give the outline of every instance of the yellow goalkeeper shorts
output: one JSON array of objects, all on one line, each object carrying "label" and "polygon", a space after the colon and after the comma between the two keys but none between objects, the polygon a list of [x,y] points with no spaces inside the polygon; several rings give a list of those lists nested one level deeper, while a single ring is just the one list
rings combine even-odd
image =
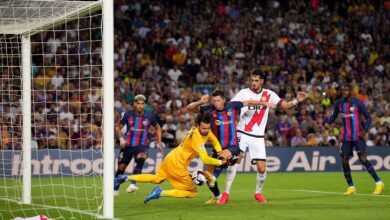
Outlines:
[{"label": "yellow goalkeeper shorts", "polygon": [[168,179],[168,180],[175,190],[176,189],[177,189],[189,191],[194,190],[196,187],[194,183],[193,182],[187,167],[183,167],[183,166],[179,164],[174,162],[170,162],[169,160],[165,160],[158,168],[156,174],[158,178],[164,179]]}]

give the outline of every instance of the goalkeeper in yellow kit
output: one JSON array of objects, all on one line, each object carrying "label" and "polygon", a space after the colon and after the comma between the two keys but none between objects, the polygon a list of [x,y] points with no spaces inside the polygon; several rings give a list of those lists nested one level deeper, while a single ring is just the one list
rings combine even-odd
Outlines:
[{"label": "goalkeeper in yellow kit", "polygon": [[[152,199],[157,199],[161,196],[166,197],[191,198],[196,196],[197,192],[196,186],[192,181],[188,168],[191,161],[198,155],[205,164],[214,165],[222,165],[226,163],[226,160],[221,160],[209,157],[205,148],[205,144],[209,139],[217,152],[221,152],[222,148],[218,140],[210,130],[210,115],[206,113],[207,114],[199,114],[196,119],[196,126],[192,127],[187,133],[181,144],[170,152],[165,158],[158,168],[156,174],[143,174],[127,176],[125,175],[121,175],[115,178],[114,185],[117,186],[126,181],[131,181],[160,184],[167,179],[174,188],[170,190],[163,190],[157,186],[153,190],[144,200],[145,204]],[[210,174],[205,171],[205,175],[208,181],[213,181]]]}]

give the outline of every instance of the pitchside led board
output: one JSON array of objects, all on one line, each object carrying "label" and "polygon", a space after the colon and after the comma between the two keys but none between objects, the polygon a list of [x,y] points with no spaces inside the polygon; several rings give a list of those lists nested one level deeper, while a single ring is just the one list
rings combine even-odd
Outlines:
[{"label": "pitchside led board", "polygon": [[[337,171],[341,171],[341,162],[339,158],[339,149],[328,147],[313,147],[309,148],[267,148],[267,172],[308,172]],[[61,175],[89,175],[93,173],[94,175],[101,174],[103,170],[103,159],[100,151],[87,150],[81,151],[40,150],[39,152],[32,153],[32,175],[48,175],[52,176]],[[22,162],[21,151],[4,151],[0,156],[0,160],[9,162],[0,164],[0,169],[6,176],[11,175],[20,175]],[[368,147],[369,158],[376,170],[390,170],[390,147]],[[149,149],[149,157],[146,162],[142,173],[154,173],[157,166],[161,163],[163,156],[155,149]],[[255,166],[252,165],[249,153],[246,153],[243,160],[238,168],[238,172],[255,172]],[[355,154],[351,162],[351,169],[355,171],[364,170]],[[203,163],[199,158],[195,158],[190,166],[190,170],[199,169],[203,169]],[[133,160],[127,170],[128,175],[132,172],[134,160]],[[164,149],[165,156],[171,149]],[[118,156],[119,149],[116,153]]]}]

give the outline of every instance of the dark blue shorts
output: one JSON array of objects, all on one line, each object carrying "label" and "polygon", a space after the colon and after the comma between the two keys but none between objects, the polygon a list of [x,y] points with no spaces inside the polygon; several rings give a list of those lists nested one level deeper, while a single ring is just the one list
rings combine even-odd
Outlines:
[{"label": "dark blue shorts", "polygon": [[343,156],[353,156],[353,148],[355,148],[356,152],[366,152],[366,144],[364,139],[360,139],[356,141],[342,141],[342,145],[340,147],[340,155]]},{"label": "dark blue shorts", "polygon": [[[222,149],[223,150],[227,149],[231,152],[232,156],[238,156],[241,151],[239,147],[238,146],[234,146],[230,145]],[[214,149],[213,152],[212,156],[213,158],[217,158],[218,156],[216,151]]]},{"label": "dark blue shorts", "polygon": [[121,149],[119,155],[118,159],[118,163],[122,163],[129,164],[133,157],[137,158],[136,157],[139,153],[144,152],[147,154],[147,146],[138,146],[134,147],[126,147]]}]

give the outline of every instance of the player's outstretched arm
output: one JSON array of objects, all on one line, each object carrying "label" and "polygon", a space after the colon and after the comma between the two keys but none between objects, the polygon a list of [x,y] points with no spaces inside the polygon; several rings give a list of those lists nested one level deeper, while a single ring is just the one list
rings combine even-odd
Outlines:
[{"label": "player's outstretched arm", "polygon": [[331,116],[329,118],[325,123],[326,129],[328,126],[328,124],[332,124],[335,120],[337,116],[339,113],[338,105],[339,101],[336,101],[336,103],[334,105],[333,111]]},{"label": "player's outstretched arm", "polygon": [[222,146],[221,146],[219,141],[218,140],[212,132],[209,132],[208,137],[208,138],[212,144],[214,148],[215,151],[218,152],[222,151]]},{"label": "player's outstretched arm", "polygon": [[214,165],[218,166],[222,165],[226,163],[226,160],[224,159],[221,160],[210,157],[207,153],[207,151],[203,151],[199,153],[199,156],[204,163],[204,164],[209,165]]},{"label": "player's outstretched arm", "polygon": [[[195,134],[192,138],[192,142],[191,146],[193,150],[197,153],[203,162],[208,165],[216,165],[218,166],[223,164],[226,163],[226,160],[221,160],[210,157],[208,154],[204,144],[204,141],[202,141],[202,138],[196,135]],[[209,133],[211,133],[210,131]]]},{"label": "player's outstretched arm", "polygon": [[298,92],[297,95],[296,99],[293,100],[289,102],[285,102],[283,101],[280,106],[281,106],[282,109],[287,110],[288,110],[294,107],[300,102],[304,101],[307,97],[307,94],[304,92]]},{"label": "player's outstretched arm", "polygon": [[210,95],[206,94],[204,95],[203,95],[199,101],[193,102],[186,106],[186,109],[189,111],[195,112],[199,112],[200,110],[200,106],[208,103],[209,101],[209,96]]}]

